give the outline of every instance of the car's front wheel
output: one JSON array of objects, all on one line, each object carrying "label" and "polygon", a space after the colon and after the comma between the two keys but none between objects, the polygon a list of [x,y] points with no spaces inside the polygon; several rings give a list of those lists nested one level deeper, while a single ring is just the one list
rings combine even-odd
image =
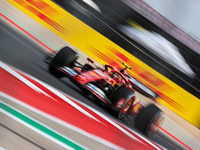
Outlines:
[{"label": "car's front wheel", "polygon": [[121,119],[121,118],[125,117],[125,116],[131,107],[133,102],[135,98],[135,93],[130,89],[125,86],[122,86],[118,88],[114,93],[111,98],[111,101],[113,104],[117,109],[117,111],[114,111],[114,115],[115,114],[117,118]]}]

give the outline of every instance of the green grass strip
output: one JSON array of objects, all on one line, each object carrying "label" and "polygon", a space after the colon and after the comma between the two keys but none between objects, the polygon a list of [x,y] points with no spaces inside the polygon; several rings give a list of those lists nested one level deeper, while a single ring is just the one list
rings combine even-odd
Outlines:
[{"label": "green grass strip", "polygon": [[72,142],[60,135],[52,131],[46,127],[45,127],[37,122],[22,114],[16,110],[15,110],[7,105],[2,103],[1,101],[0,104],[0,108],[16,117],[32,126],[38,129],[52,137],[69,146],[77,150],[83,150],[85,149],[76,144]]}]

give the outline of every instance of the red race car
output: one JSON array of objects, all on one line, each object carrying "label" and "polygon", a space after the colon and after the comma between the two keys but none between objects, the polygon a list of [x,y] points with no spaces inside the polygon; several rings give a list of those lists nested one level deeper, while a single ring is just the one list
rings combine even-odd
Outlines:
[{"label": "red race car", "polygon": [[95,66],[93,61],[89,58],[87,59],[89,62],[85,64],[80,64],[77,60],[79,57],[79,53],[75,51],[68,47],[63,47],[58,53],[54,53],[47,57],[46,61],[49,65],[49,70],[54,76],[58,78],[67,77],[82,90],[85,95],[91,99],[96,100],[100,102],[110,110],[117,118],[121,119],[125,117],[130,119],[136,128],[145,134],[148,135],[155,132],[158,128],[158,124],[162,122],[163,116],[164,116],[162,112],[159,108],[152,104],[151,104],[146,107],[142,106],[140,100],[135,96],[135,92],[132,86],[132,84],[128,75],[126,71],[127,68],[132,69],[128,65],[124,63],[125,68],[120,71],[109,65],[106,65],[102,68]]}]

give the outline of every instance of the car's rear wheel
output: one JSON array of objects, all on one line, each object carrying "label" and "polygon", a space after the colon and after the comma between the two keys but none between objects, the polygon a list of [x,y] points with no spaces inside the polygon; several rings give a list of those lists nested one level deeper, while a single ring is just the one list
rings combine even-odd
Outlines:
[{"label": "car's rear wheel", "polygon": [[122,86],[120,87],[115,91],[110,100],[111,100],[111,101],[115,107],[117,107],[118,110],[116,111],[114,111],[114,113],[116,116],[116,117],[120,119],[124,117],[127,113],[131,107],[133,102],[135,98],[135,93],[130,89],[125,86]]},{"label": "car's rear wheel", "polygon": [[55,68],[57,65],[57,67],[62,66],[73,67],[74,63],[78,57],[77,52],[76,52],[69,47],[63,47],[54,57],[51,62],[50,67],[49,65],[49,70],[52,74],[58,78],[60,78],[64,76],[64,74],[62,72]]},{"label": "car's rear wheel", "polygon": [[151,104],[141,110],[137,115],[135,121],[135,128],[137,129],[148,136],[150,136],[158,130],[159,126],[162,122],[164,118],[163,112],[156,106],[153,104]]}]

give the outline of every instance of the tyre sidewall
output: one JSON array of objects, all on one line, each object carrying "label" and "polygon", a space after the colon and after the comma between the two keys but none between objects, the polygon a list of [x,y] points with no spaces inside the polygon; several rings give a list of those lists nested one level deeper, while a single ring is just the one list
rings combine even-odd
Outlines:
[{"label": "tyre sidewall", "polygon": [[124,117],[125,116],[131,107],[130,105],[130,107],[126,112],[126,113],[122,114],[122,112],[125,106],[131,98],[132,100],[131,106],[135,98],[135,93],[130,89],[125,86],[120,86],[122,87],[118,87],[118,89],[112,94],[111,101],[113,104],[114,106],[120,99],[124,98],[122,99],[126,99],[126,100],[123,105],[119,110],[113,112],[117,118],[118,117],[120,119]]},{"label": "tyre sidewall", "polygon": [[157,117],[161,118],[163,115],[162,111],[159,108],[152,104],[149,105],[141,110],[137,115],[135,121],[135,128],[136,128],[144,134],[148,136],[151,136],[152,132],[150,128],[152,123],[153,123],[156,117]]},{"label": "tyre sidewall", "polygon": [[64,73],[63,73],[54,67],[57,66],[57,67],[62,66],[73,67],[74,63],[78,57],[77,53],[70,48],[69,47],[65,47],[61,49],[54,57],[51,62],[50,67],[49,65],[49,70],[55,77],[60,78],[65,76]]}]

